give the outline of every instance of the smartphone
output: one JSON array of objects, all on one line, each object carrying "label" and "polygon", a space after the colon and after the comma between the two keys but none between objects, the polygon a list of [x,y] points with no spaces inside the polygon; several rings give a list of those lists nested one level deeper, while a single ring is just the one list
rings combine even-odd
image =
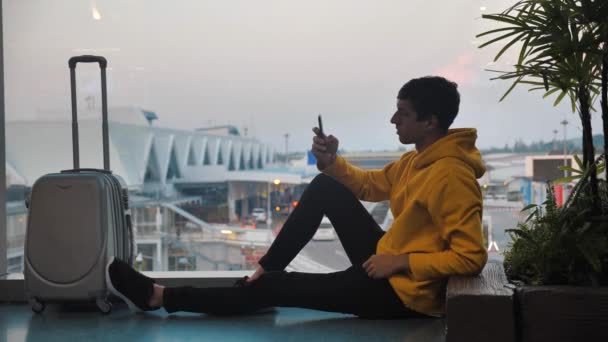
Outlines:
[{"label": "smartphone", "polygon": [[325,135],[323,129],[322,118],[320,113],[318,116],[318,121],[319,135],[322,137],[326,136]]}]

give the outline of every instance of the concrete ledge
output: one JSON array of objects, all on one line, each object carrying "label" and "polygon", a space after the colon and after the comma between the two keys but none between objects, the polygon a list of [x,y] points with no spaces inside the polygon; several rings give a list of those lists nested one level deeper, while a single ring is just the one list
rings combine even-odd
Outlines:
[{"label": "concrete ledge", "polygon": [[514,294],[512,285],[508,283],[501,261],[489,261],[479,276],[454,276],[449,279],[447,290],[447,336],[446,341],[450,342],[461,341],[476,341],[511,342],[515,341],[514,306]]}]

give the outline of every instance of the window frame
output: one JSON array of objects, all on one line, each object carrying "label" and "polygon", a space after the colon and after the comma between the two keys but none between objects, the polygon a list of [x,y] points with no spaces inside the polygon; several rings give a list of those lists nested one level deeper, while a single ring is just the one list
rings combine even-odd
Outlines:
[{"label": "window frame", "polygon": [[6,151],[5,138],[5,117],[4,86],[4,71],[3,48],[3,36],[2,3],[0,1],[0,185],[0,267],[0,278],[7,273],[7,261],[8,257],[7,252],[7,227],[6,204],[6,162],[5,155]]}]

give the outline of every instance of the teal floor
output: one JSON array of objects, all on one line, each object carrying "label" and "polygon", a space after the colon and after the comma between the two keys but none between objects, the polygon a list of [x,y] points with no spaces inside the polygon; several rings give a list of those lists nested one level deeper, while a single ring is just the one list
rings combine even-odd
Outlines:
[{"label": "teal floor", "polygon": [[115,304],[113,312],[106,316],[96,311],[95,307],[63,307],[51,304],[42,315],[33,314],[27,304],[0,304],[0,341],[40,341],[49,342],[56,341],[69,342],[92,341],[305,341],[309,342],[326,341],[423,341],[433,342],[445,340],[445,320],[437,319],[386,320],[362,320],[353,316],[302,309],[280,308],[273,312],[226,318],[184,313],[169,315],[163,310],[147,313],[133,314],[124,306]]}]

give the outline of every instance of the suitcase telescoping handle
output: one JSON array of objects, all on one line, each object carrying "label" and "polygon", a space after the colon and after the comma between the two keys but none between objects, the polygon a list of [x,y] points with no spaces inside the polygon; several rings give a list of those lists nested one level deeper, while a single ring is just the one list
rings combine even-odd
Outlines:
[{"label": "suitcase telescoping handle", "polygon": [[108,115],[107,108],[107,94],[106,75],[107,61],[104,57],[98,56],[84,55],[70,58],[68,63],[70,69],[71,91],[72,119],[73,160],[74,164],[73,168],[77,171],[80,167],[79,158],[79,137],[78,132],[77,109],[76,86],[76,81],[75,70],[77,63],[98,63],[101,70],[102,113],[102,124],[103,146],[103,155],[104,169],[110,171],[109,148]]}]

